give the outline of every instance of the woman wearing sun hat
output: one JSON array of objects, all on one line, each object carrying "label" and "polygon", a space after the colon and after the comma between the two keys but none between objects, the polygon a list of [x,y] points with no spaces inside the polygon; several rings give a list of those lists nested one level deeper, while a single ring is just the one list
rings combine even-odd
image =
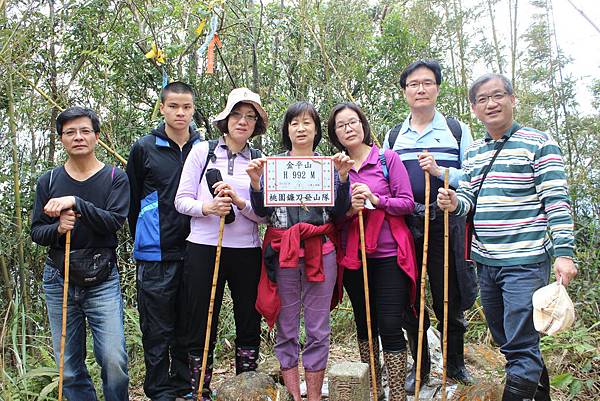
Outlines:
[{"label": "woman wearing sun hat", "polygon": [[[225,109],[212,121],[222,134],[216,143],[203,142],[195,146],[186,160],[175,200],[175,207],[180,213],[191,216],[190,234],[187,239],[186,253],[178,301],[177,336],[186,348],[189,356],[193,392],[192,396],[196,395],[205,337],[220,218],[229,214],[233,210],[234,220],[227,219],[223,235],[219,275],[211,332],[211,341],[203,389],[203,400],[209,400],[212,371],[212,356],[216,339],[219,312],[223,297],[225,281],[231,291],[236,329],[236,373],[255,370],[257,366],[260,340],[260,316],[254,307],[256,299],[261,266],[261,243],[257,225],[265,220],[257,216],[251,207],[249,194],[250,180],[246,172],[247,165],[259,152],[251,148],[248,142],[251,138],[266,131],[268,117],[262,106],[259,95],[246,88],[238,88],[231,91]],[[207,183],[207,173],[211,169],[218,169],[223,180],[211,185],[214,190],[214,198]]]}]

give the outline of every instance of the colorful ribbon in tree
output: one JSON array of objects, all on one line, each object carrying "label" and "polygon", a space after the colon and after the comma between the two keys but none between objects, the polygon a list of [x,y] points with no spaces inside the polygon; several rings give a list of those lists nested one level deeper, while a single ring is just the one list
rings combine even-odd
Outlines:
[{"label": "colorful ribbon in tree", "polygon": [[211,74],[214,73],[214,49],[215,45],[219,47],[217,48],[222,48],[222,42],[221,42],[217,33],[215,33],[215,34],[210,42],[208,47],[207,60],[207,65],[206,70],[207,74]]},{"label": "colorful ribbon in tree", "polygon": [[152,46],[150,51],[146,53],[145,57],[148,59],[152,59],[159,65],[163,65],[166,61],[166,57],[164,52],[159,48],[155,42],[154,43],[153,41]]},{"label": "colorful ribbon in tree", "polygon": [[210,27],[210,31],[207,36],[204,42],[199,50],[199,55],[202,57],[205,52],[208,51],[207,56],[207,68],[206,72],[210,74],[214,73],[214,51],[215,45],[220,48],[222,47],[222,43],[219,38],[217,33],[216,33],[218,25],[218,16],[214,13],[211,18]]}]

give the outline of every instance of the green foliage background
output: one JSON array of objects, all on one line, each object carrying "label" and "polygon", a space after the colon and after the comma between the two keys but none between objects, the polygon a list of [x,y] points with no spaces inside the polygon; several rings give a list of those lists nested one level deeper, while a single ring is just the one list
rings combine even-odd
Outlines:
[{"label": "green foliage background", "polygon": [[[600,232],[597,224],[600,211],[599,140],[600,79],[594,77],[589,88],[596,97],[585,113],[574,97],[581,78],[564,73],[572,60],[556,47],[551,0],[531,0],[539,15],[508,44],[492,39],[489,30],[510,28],[515,21],[498,21],[488,11],[513,6],[518,2],[505,0],[478,0],[465,7],[460,0],[327,0],[275,1],[264,3],[241,0],[223,1],[127,0],[0,0],[0,218],[0,400],[33,400],[56,399],[57,373],[52,355],[40,278],[46,250],[31,243],[28,232],[36,177],[64,159],[53,123],[60,109],[73,104],[92,107],[101,114],[103,138],[120,155],[127,156],[130,145],[158,123],[157,103],[163,68],[170,78],[190,82],[197,91],[195,122],[208,138],[216,135],[208,121],[221,110],[232,87],[246,86],[260,93],[272,124],[257,143],[268,155],[280,151],[280,122],[287,106],[298,99],[314,102],[324,121],[336,102],[352,100],[362,105],[380,142],[387,130],[403,119],[408,112],[398,81],[401,70],[416,58],[436,58],[443,63],[445,80],[439,100],[439,109],[468,123],[477,137],[483,130],[470,113],[466,92],[476,66],[513,77],[518,99],[517,118],[521,123],[551,132],[561,145],[567,164],[577,230],[579,277],[569,288],[579,316],[575,328],[561,336],[543,339],[544,352],[551,363],[555,392],[564,398],[591,400],[600,392],[599,273]],[[131,243],[127,232],[122,232],[119,252],[126,309],[126,325],[132,384],[138,387],[143,377],[141,339],[135,306],[135,268],[131,258]],[[199,35],[194,31],[203,18],[218,17],[218,33],[224,48],[215,51],[215,74],[206,74],[206,54],[199,54],[210,24]],[[351,312],[342,310],[333,314],[334,341],[347,342],[354,332]],[[231,309],[223,308],[219,351],[225,355],[234,338]],[[485,326],[475,308],[470,314],[470,341],[486,341]],[[166,63],[161,66],[143,56],[155,44],[166,53]],[[101,149],[97,152],[104,162],[118,164],[113,156]],[[325,139],[318,149],[326,155],[333,151]],[[97,380],[98,370],[90,353],[88,361]]]}]

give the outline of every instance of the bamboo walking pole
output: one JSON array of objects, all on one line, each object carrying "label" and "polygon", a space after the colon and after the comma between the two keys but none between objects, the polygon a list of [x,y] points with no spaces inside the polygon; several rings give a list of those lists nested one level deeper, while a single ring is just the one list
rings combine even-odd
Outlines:
[{"label": "bamboo walking pole", "polygon": [[[447,397],[446,387],[447,375],[447,346],[448,324],[448,301],[449,269],[449,212],[447,208],[444,211],[444,312],[443,335],[443,346],[442,351],[443,359],[442,382],[442,401],[446,401]],[[449,172],[446,168],[444,176],[444,189],[449,190]]]},{"label": "bamboo walking pole", "polygon": [[418,346],[416,366],[416,383],[414,400],[419,400],[419,395],[421,383],[421,375],[422,355],[423,339],[425,296],[426,282],[428,245],[429,231],[429,216],[430,212],[429,208],[430,198],[430,174],[425,170],[425,205],[424,228],[424,238],[422,264],[421,275],[420,298],[419,324],[418,331]]},{"label": "bamboo walking pole", "polygon": [[358,211],[360,238],[361,252],[362,260],[365,303],[367,327],[368,334],[370,362],[371,380],[373,399],[376,400],[378,392],[377,385],[376,371],[374,350],[373,343],[373,334],[371,328],[370,303],[367,265],[364,226],[363,210]]},{"label": "bamboo walking pole", "polygon": [[210,346],[210,342],[212,321],[218,278],[222,245],[223,234],[225,222],[225,216],[220,216],[220,222],[214,269],[212,285],[210,299],[205,337],[203,354],[200,378],[198,384],[197,401],[202,401],[202,392],[206,369],[206,365]]},{"label": "bamboo walking pole", "polygon": [[63,293],[62,314],[62,319],[61,338],[60,347],[59,370],[58,401],[62,401],[63,393],[64,367],[64,355],[66,334],[67,312],[68,307],[67,303],[68,299],[69,279],[70,252],[71,238],[71,231],[66,231],[65,244],[64,273]]}]

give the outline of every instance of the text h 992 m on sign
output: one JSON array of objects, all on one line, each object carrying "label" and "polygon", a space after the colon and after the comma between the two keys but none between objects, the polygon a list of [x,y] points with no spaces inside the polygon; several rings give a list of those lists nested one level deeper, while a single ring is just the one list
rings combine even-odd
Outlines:
[{"label": "text h 992 m on sign", "polygon": [[266,207],[289,206],[334,206],[334,171],[333,160],[329,157],[315,156],[313,157],[269,157],[266,162],[264,187],[265,191],[264,203]]}]

